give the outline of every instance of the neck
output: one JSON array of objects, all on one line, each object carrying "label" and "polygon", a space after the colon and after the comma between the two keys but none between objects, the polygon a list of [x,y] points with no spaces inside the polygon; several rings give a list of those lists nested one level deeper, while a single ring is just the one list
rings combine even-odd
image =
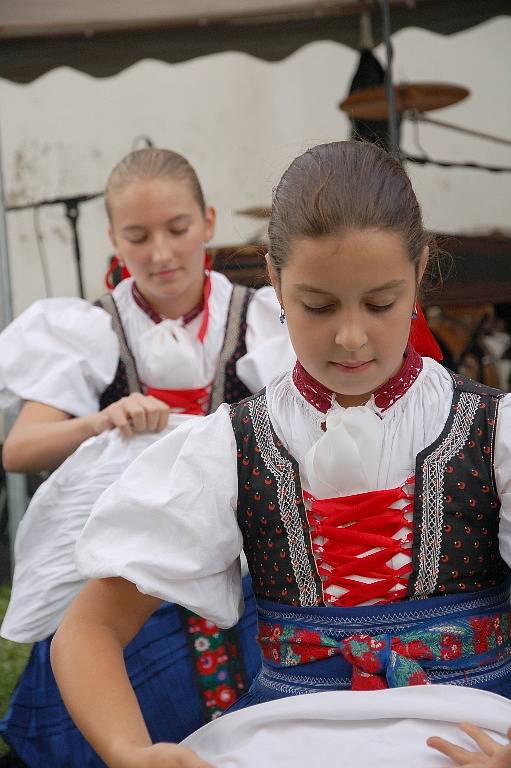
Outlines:
[{"label": "neck", "polygon": [[159,296],[155,296],[143,290],[137,285],[137,289],[144,299],[156,313],[165,318],[173,319],[177,319],[191,312],[202,303],[203,297],[204,284],[202,280],[199,284],[193,285],[190,289],[179,295],[171,297]]},{"label": "neck", "polygon": [[402,369],[405,361],[405,354],[393,373],[385,382],[381,384],[375,390],[365,394],[355,395],[347,395],[340,393],[336,393],[335,396],[336,401],[344,408],[353,407],[364,405],[368,402],[372,395],[383,389],[386,383],[393,380]]},{"label": "neck", "polygon": [[298,360],[292,374],[294,384],[303,397],[322,413],[327,413],[334,399],[343,407],[351,407],[363,405],[374,395],[376,405],[380,410],[385,411],[405,394],[417,378],[423,367],[422,357],[415,350],[412,345],[408,343],[403,363],[388,380],[378,387],[375,391],[359,395],[349,395],[334,393],[311,376],[303,367]]},{"label": "neck", "polygon": [[371,397],[372,393],[371,391],[370,393],[358,395],[346,395],[338,393],[335,394],[335,399],[339,405],[345,408],[365,405]]}]

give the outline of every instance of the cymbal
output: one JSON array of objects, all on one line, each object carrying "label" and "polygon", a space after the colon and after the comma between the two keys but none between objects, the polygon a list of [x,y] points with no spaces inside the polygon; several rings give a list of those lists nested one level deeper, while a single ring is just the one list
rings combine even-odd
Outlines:
[{"label": "cymbal", "polygon": [[271,216],[271,207],[259,207],[255,206],[237,210],[235,212],[236,214],[248,216],[255,218],[262,219],[269,219]]},{"label": "cymbal", "polygon": [[[442,83],[405,83],[394,85],[394,90],[397,114],[402,114],[410,109],[425,112],[446,107],[461,101],[469,95],[470,91],[464,87]],[[353,118],[371,120],[382,120],[388,118],[388,109],[385,89],[384,85],[355,91],[339,104],[339,108],[347,113]]]}]

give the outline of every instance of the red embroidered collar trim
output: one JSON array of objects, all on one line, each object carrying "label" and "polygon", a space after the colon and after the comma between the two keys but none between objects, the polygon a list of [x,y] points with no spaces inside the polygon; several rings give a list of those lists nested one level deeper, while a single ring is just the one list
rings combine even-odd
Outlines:
[{"label": "red embroidered collar trim", "polygon": [[[134,280],[131,287],[133,299],[137,305],[153,322],[157,324],[163,321],[165,317],[159,314],[147,301],[138,288]],[[189,312],[183,315],[181,319],[185,325],[189,323],[197,317],[203,310],[205,306],[204,296],[196,307],[195,307]],[[209,291],[207,294],[207,298],[209,298]]]},{"label": "red embroidered collar trim", "polygon": [[374,393],[375,404],[380,410],[385,411],[403,396],[415,381],[422,370],[423,366],[423,358],[419,355],[411,344],[408,344],[403,364],[399,372],[378,388]]},{"label": "red embroidered collar trim", "polygon": [[334,395],[332,391],[325,387],[310,375],[303,367],[299,361],[297,361],[292,372],[292,378],[296,387],[305,400],[315,407],[319,412],[326,413],[331,407]]},{"label": "red embroidered collar trim", "polygon": [[[410,343],[406,351],[402,367],[399,372],[382,385],[373,393],[375,404],[380,410],[385,411],[405,394],[417,378],[423,367],[423,360]],[[330,409],[335,394],[313,378],[303,367],[298,360],[292,372],[293,382],[302,396],[320,412],[325,413]]]}]

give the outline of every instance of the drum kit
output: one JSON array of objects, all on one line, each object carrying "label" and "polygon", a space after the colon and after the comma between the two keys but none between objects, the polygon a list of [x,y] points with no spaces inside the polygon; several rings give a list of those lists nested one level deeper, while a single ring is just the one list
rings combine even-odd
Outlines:
[{"label": "drum kit", "polygon": [[[492,386],[499,385],[495,361],[486,348],[485,337],[489,320],[493,315],[493,306],[486,305],[482,307],[452,307],[447,311],[434,307],[430,320],[434,333],[442,347],[446,363],[452,367]],[[468,97],[470,92],[467,88],[451,84],[432,82],[413,82],[393,85],[393,90],[396,113],[399,119],[409,119],[438,126],[480,138],[511,145],[510,140],[471,129],[431,117],[427,113],[456,104]],[[388,94],[384,85],[356,90],[337,106],[353,120],[372,122],[389,120]],[[238,209],[236,214],[267,221],[271,216],[271,206],[256,206]]]},{"label": "drum kit", "polygon": [[[511,146],[511,140],[479,131],[474,130],[426,115],[427,112],[445,108],[463,100],[470,95],[470,91],[463,86],[434,82],[413,82],[394,85],[393,90],[396,113],[400,119],[407,118],[449,129],[480,138],[486,139]],[[389,107],[385,86],[377,86],[358,90],[352,93],[338,105],[339,109],[346,113],[350,118],[369,122],[389,119]],[[269,219],[271,215],[271,206],[256,206],[236,210],[237,214],[259,219]]]}]

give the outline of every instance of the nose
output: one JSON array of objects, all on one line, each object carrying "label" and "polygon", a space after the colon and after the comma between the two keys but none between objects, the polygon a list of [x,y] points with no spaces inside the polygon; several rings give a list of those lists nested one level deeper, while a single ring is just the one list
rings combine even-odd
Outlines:
[{"label": "nose", "polygon": [[346,351],[356,353],[367,344],[368,338],[363,319],[356,311],[342,312],[335,337],[335,343]]},{"label": "nose", "polygon": [[172,239],[167,233],[159,233],[154,237],[153,246],[153,261],[157,263],[162,263],[170,266],[174,260],[175,257]]}]

